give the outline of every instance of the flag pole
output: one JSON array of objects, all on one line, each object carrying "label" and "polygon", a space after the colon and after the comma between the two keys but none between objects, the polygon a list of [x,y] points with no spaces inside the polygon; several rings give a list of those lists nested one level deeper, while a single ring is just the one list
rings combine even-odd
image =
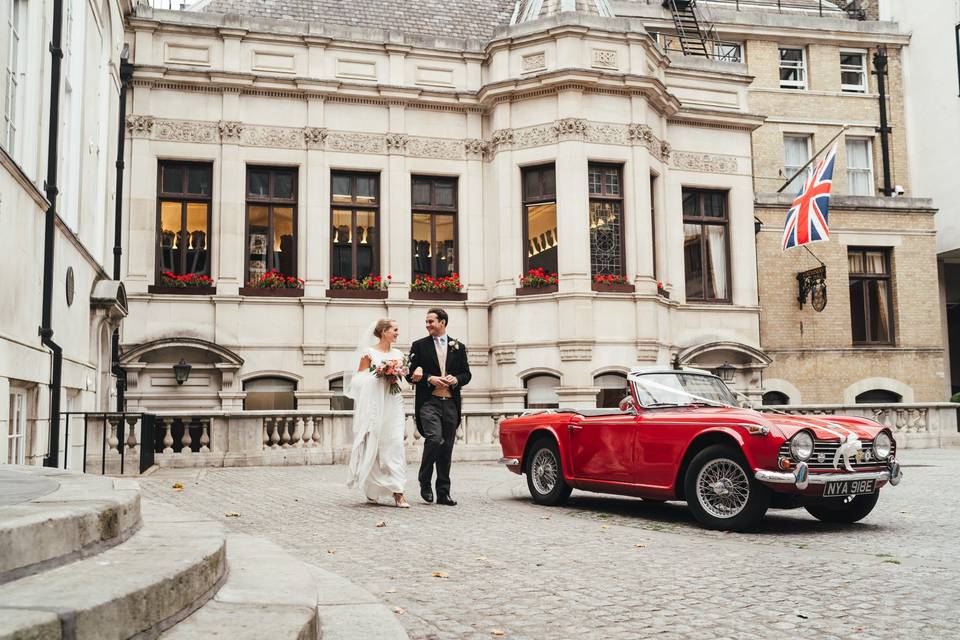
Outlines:
[{"label": "flag pole", "polygon": [[803,173],[818,157],[828,147],[850,128],[850,125],[843,125],[840,131],[817,151],[810,159],[777,190],[777,193],[782,193],[787,186],[792,183],[795,178]]}]

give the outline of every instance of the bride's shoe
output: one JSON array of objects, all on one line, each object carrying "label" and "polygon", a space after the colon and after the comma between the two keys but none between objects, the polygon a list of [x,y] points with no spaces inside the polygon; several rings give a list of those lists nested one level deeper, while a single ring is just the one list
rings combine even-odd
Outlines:
[{"label": "bride's shoe", "polygon": [[394,498],[396,503],[396,507],[401,508],[410,508],[409,502],[407,503],[403,494],[401,493],[395,493]]}]

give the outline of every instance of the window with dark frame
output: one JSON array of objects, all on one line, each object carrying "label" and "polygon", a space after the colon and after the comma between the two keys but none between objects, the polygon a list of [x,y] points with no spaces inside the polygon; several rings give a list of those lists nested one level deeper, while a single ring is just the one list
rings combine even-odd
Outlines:
[{"label": "window with dark frame", "polygon": [[244,381],[243,388],[246,394],[243,403],[243,410],[247,411],[262,410],[296,410],[296,395],[297,383],[292,380],[276,377],[262,377]]},{"label": "window with dark frame", "polygon": [[849,286],[852,338],[854,345],[893,344],[895,337],[893,315],[890,250],[874,248],[849,248],[848,253]]},{"label": "window with dark frame", "polygon": [[525,408],[532,408],[546,409],[559,407],[559,398],[557,391],[560,385],[560,379],[555,376],[544,374],[539,374],[528,377],[524,381],[524,386],[527,392],[525,400]]},{"label": "window with dark frame", "polygon": [[362,279],[368,276],[379,275],[379,173],[333,171],[331,175],[331,276],[349,279]]},{"label": "window with dark frame", "polygon": [[657,175],[651,172],[650,177],[650,205],[651,227],[651,238],[653,269],[653,277],[657,280],[659,285],[659,272],[657,262],[657,228],[656,221],[657,213],[656,209],[657,187]]},{"label": "window with dark frame", "polygon": [[608,275],[625,276],[625,271],[622,172],[622,165],[590,163],[588,167],[590,246],[591,254],[591,276]]},{"label": "window with dark frame", "polygon": [[157,234],[156,279],[159,284],[163,272],[171,272],[176,275],[196,274],[210,275],[210,241],[212,182],[212,164],[204,163],[173,161],[160,161],[158,168],[158,214]]},{"label": "window with dark frame", "polygon": [[524,235],[527,241],[523,259],[524,272],[534,269],[541,268],[550,274],[558,272],[558,248],[555,165],[551,164],[522,168],[522,201],[524,213]]},{"label": "window with dark frame", "polygon": [[412,176],[412,280],[419,276],[441,278],[450,276],[457,271],[457,179],[448,177]]},{"label": "window with dark frame", "polygon": [[686,296],[687,301],[730,302],[730,297],[728,212],[727,207],[728,192],[724,191],[683,188],[682,194]]},{"label": "window with dark frame", "polygon": [[251,167],[247,167],[246,222],[246,258],[245,282],[258,278],[268,271],[275,270],[284,276],[297,277],[297,245],[296,238],[297,216],[297,168]]}]

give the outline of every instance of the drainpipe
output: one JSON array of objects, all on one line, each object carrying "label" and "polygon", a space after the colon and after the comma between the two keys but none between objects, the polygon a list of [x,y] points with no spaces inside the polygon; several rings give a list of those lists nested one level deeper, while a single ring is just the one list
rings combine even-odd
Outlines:
[{"label": "drainpipe", "polygon": [[[132,77],[133,67],[128,61],[129,51],[128,46],[124,45],[120,63],[120,86],[118,120],[118,140],[116,166],[114,241],[113,254],[113,270],[112,277],[114,281],[119,281],[121,272],[122,238],[123,179],[124,173],[126,100],[129,83]],[[123,412],[125,403],[124,397],[126,386],[126,371],[120,366],[119,355],[119,328],[112,333],[111,357],[112,361],[111,371],[116,378],[116,411]]]},{"label": "drainpipe", "polygon": [[888,58],[885,47],[880,47],[874,55],[873,60],[877,80],[879,99],[880,126],[875,130],[880,134],[883,170],[883,194],[888,197],[893,195],[889,150],[889,134],[893,131],[888,125],[886,98],[886,82]]},{"label": "drainpipe", "polygon": [[44,185],[45,193],[49,204],[46,214],[45,225],[42,311],[42,322],[39,332],[42,344],[52,351],[52,366],[50,390],[49,452],[43,464],[48,467],[58,467],[59,458],[60,408],[62,366],[62,349],[53,339],[54,333],[51,320],[54,268],[54,251],[56,208],[58,189],[57,184],[58,134],[62,52],[61,45],[63,9],[63,0],[53,0],[52,38],[50,46],[51,60],[50,103],[47,168],[47,178]]}]

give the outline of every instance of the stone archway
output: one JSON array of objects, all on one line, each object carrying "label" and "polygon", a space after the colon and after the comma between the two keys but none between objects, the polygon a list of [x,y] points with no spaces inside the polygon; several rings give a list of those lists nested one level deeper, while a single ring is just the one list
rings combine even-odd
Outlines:
[{"label": "stone archway", "polygon": [[718,374],[725,367],[732,367],[730,379],[725,381],[731,388],[744,394],[752,401],[759,403],[762,396],[761,371],[771,364],[772,359],[759,349],[745,344],[731,341],[717,341],[688,347],[680,351],[676,356],[678,365],[709,370]]},{"label": "stone archway", "polygon": [[[174,337],[147,342],[129,349],[121,356],[122,367],[128,372],[128,411],[169,411],[202,409],[241,410],[243,394],[237,373],[243,364],[243,359],[231,350],[206,340],[186,337]],[[189,378],[181,383],[177,382],[173,368],[181,359],[190,366]]]}]

